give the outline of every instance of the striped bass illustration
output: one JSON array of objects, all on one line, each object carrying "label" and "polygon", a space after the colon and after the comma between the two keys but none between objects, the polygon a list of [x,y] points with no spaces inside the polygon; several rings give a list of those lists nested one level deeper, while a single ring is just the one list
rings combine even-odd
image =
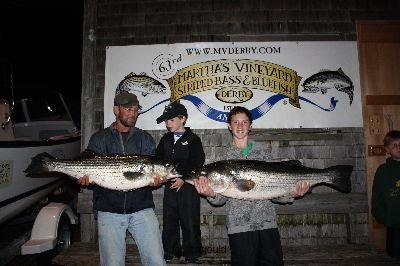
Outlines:
[{"label": "striped bass illustration", "polygon": [[327,93],[327,89],[335,89],[342,92],[346,93],[348,95],[350,102],[351,106],[353,99],[354,87],[352,82],[350,78],[343,72],[340,67],[337,71],[333,71],[329,70],[321,71],[309,77],[304,81],[302,85],[304,89],[302,92],[311,93],[315,93],[319,91],[323,94]]},{"label": "striped bass illustration", "polygon": [[206,165],[199,169],[192,171],[191,175],[192,179],[187,181],[193,185],[193,179],[202,176],[206,176],[210,187],[216,192],[228,197],[252,200],[270,199],[286,195],[295,189],[295,186],[298,181],[308,181],[311,187],[317,185],[322,184],[331,186],[343,192],[350,192],[351,188],[350,176],[354,167],[350,165],[337,165],[323,169],[309,168],[301,165],[299,161],[277,162],[269,162],[253,160],[225,160],[219,161]]},{"label": "striped bass illustration", "polygon": [[165,86],[157,80],[153,78],[148,76],[144,73],[136,74],[132,72],[125,77],[119,84],[116,89],[116,95],[120,94],[120,93],[133,91],[140,92],[144,97],[150,94],[158,94],[160,93],[165,94],[166,90]]},{"label": "striped bass illustration", "polygon": [[57,159],[46,153],[41,153],[32,158],[32,162],[25,171],[29,175],[35,175],[42,174],[46,172],[60,172],[77,179],[85,175],[89,176],[90,182],[94,182],[99,186],[114,190],[127,191],[147,186],[157,176],[164,178],[180,177],[181,175],[177,174],[173,165],[170,165],[158,160],[151,156],[137,156],[129,155],[107,156],[92,156],[82,159]]}]

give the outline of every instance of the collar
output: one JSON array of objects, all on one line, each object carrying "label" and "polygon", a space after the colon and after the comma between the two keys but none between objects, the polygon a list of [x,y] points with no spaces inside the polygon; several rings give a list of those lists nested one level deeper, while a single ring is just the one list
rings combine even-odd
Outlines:
[{"label": "collar", "polygon": [[248,147],[242,148],[242,151],[243,155],[248,156],[248,155],[251,150],[253,146],[252,142],[249,142],[247,146]]}]

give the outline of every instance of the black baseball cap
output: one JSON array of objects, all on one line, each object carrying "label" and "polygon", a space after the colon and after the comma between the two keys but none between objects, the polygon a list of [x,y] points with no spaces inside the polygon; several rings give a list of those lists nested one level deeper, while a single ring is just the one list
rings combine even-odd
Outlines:
[{"label": "black baseball cap", "polygon": [[177,102],[175,102],[166,106],[163,113],[160,117],[157,118],[157,125],[165,120],[171,119],[179,115],[182,115],[188,117],[188,115],[187,110],[185,106]]},{"label": "black baseball cap", "polygon": [[123,92],[115,96],[114,101],[114,106],[120,106],[128,107],[134,105],[138,105],[139,107],[139,102],[136,95],[128,92]]}]

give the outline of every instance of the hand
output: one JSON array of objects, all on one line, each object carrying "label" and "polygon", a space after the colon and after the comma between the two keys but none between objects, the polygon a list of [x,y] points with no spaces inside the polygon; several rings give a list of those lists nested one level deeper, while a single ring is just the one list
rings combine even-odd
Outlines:
[{"label": "hand", "polygon": [[307,181],[298,181],[296,184],[295,190],[290,192],[289,195],[290,196],[294,198],[301,197],[305,195],[310,189],[310,183]]},{"label": "hand", "polygon": [[154,187],[159,186],[166,182],[168,180],[165,178],[163,178],[159,176],[155,176],[153,180],[151,182],[150,180],[149,186],[153,186]]},{"label": "hand", "polygon": [[176,192],[178,192],[184,183],[184,182],[185,181],[180,178],[175,178],[171,180],[172,186],[171,184],[170,189],[176,189]]},{"label": "hand", "polygon": [[194,185],[198,193],[205,196],[210,197],[215,197],[216,195],[216,194],[208,184],[208,182],[207,177],[203,176],[201,176],[197,179],[194,179]]},{"label": "hand", "polygon": [[87,186],[91,184],[95,184],[95,182],[94,181],[90,181],[89,176],[85,175],[81,177],[77,180],[77,183],[82,186]]}]

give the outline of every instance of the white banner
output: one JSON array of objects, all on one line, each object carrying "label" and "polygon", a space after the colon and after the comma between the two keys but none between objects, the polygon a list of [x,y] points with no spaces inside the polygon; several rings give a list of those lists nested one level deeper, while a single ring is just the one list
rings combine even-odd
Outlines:
[{"label": "white banner", "polygon": [[107,47],[106,58],[104,108],[104,126],[109,126],[115,119],[112,112],[113,100],[116,93],[128,91],[137,95],[143,109],[137,123],[137,127],[148,130],[165,128],[163,123],[156,125],[156,118],[162,114],[165,106],[171,101],[178,101],[186,106],[189,116],[187,126],[196,129],[207,129],[226,128],[226,116],[230,109],[238,105],[244,106],[251,110],[254,119],[253,128],[318,128],[341,127],[362,127],[362,115],[357,42],[284,42],[252,43],[241,42],[239,43],[199,43],[121,46]]}]

